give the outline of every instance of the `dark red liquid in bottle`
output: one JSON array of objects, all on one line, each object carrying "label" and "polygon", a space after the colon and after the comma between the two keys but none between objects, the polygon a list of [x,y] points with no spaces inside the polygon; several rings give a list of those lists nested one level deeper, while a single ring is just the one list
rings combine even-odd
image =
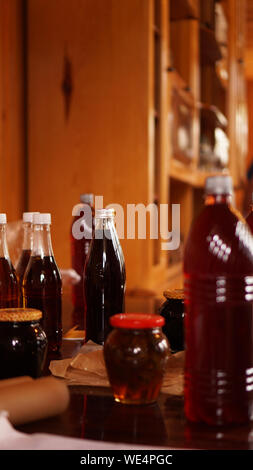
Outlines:
[{"label": "dark red liquid in bottle", "polygon": [[202,421],[212,425],[248,422],[252,418],[253,406],[253,309],[252,305],[253,295],[253,240],[245,222],[234,210],[229,208],[226,195],[215,196],[209,195],[206,200],[206,206],[193,225],[186,244],[184,260],[185,295],[185,340],[186,344],[185,373],[185,414],[190,421]]},{"label": "dark red liquid in bottle", "polygon": [[19,306],[19,288],[18,281],[15,270],[9,258],[0,257],[0,308],[10,308]]},{"label": "dark red liquid in bottle", "polygon": [[[83,277],[84,267],[89,250],[92,239],[94,215],[94,210],[91,204],[87,204],[87,207],[90,207],[92,211],[91,232],[91,237],[86,239],[84,229],[81,221],[79,228],[80,232],[83,234],[80,238],[75,237],[73,233],[73,228],[76,223],[86,216],[86,211],[80,210],[79,214],[73,217],[71,228],[71,232],[70,236],[71,240],[71,254],[72,268],[78,273],[80,277],[80,281],[76,284],[72,286],[72,301],[74,309],[72,315],[72,321],[74,325],[78,325],[82,330],[84,327],[84,294]],[[80,207],[84,204],[78,204]]]},{"label": "dark red liquid in bottle", "polygon": [[[111,328],[109,321],[110,316],[124,311],[125,279],[125,273],[120,252],[117,245],[111,240],[105,237],[102,229],[101,234],[101,239],[93,239],[90,253],[85,266],[84,275],[84,288],[86,327],[86,341],[91,340],[96,343],[103,344]],[[95,234],[99,235],[97,229]]]},{"label": "dark red liquid in bottle", "polygon": [[251,209],[251,210],[247,217],[246,216],[246,221],[248,224],[252,233],[253,233],[253,209]]},{"label": "dark red liquid in bottle", "polygon": [[53,256],[46,256],[42,257],[38,256],[31,256],[28,265],[26,275],[23,282],[23,294],[25,307],[39,309],[42,313],[42,324],[47,336],[48,342],[48,352],[58,352],[60,348],[62,339],[62,321],[61,317],[62,311],[62,302],[61,298],[62,292],[62,284],[58,269]]},{"label": "dark red liquid in bottle", "polygon": [[22,285],[23,280],[26,269],[31,255],[31,250],[25,249],[21,251],[21,254],[16,268],[16,272],[18,277],[20,292],[20,306],[23,306],[23,302]]}]

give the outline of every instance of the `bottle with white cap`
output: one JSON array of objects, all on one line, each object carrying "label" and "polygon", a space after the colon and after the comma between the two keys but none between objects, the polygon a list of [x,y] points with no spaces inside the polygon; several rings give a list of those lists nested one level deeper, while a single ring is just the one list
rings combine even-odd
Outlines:
[{"label": "bottle with white cap", "polygon": [[233,190],[231,177],[227,176],[212,176],[205,181],[205,206],[193,224],[186,243],[184,257],[185,352],[185,388],[184,399],[186,416],[190,421],[204,422],[210,425],[226,425],[247,422],[252,418],[253,402],[253,336],[252,332],[253,318],[253,238],[245,221],[231,204]]},{"label": "bottle with white cap", "polygon": [[98,344],[104,344],[106,338],[111,329],[109,318],[114,314],[124,312],[125,286],[126,281],[124,261],[123,255],[118,237],[114,225],[114,212],[110,209],[101,209],[96,211],[95,218],[95,233],[91,245],[84,271],[84,282],[85,316],[86,328],[85,337],[85,341],[91,340]]},{"label": "bottle with white cap", "polygon": [[19,292],[18,279],[14,268],[10,259],[7,242],[6,231],[7,217],[5,213],[0,213],[0,308],[8,308],[19,307]]},{"label": "bottle with white cap", "polygon": [[25,307],[34,308],[42,311],[42,323],[47,336],[49,353],[55,352],[59,352],[61,346],[62,334],[62,283],[60,273],[56,263],[53,251],[51,237],[51,214],[47,213],[42,213],[33,215],[33,247],[26,271],[24,276],[22,288]]},{"label": "bottle with white cap", "polygon": [[84,306],[83,283],[83,275],[84,267],[87,257],[92,239],[94,228],[94,195],[91,193],[80,194],[80,203],[74,206],[72,214],[73,216],[71,224],[70,238],[71,244],[71,267],[80,275],[80,281],[72,286],[72,299],[73,307],[72,320],[74,325],[79,325],[79,328],[84,329]]},{"label": "bottle with white cap", "polygon": [[23,306],[22,287],[23,277],[29,261],[32,249],[33,241],[33,215],[39,212],[23,212],[23,236],[22,249],[16,268],[16,272],[18,277],[20,289],[20,305]]}]

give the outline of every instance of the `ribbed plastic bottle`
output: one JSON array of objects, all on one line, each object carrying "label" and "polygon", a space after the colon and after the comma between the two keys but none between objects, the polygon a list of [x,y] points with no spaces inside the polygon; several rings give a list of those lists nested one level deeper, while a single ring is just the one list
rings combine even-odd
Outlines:
[{"label": "ribbed plastic bottle", "polygon": [[185,247],[184,260],[185,322],[185,415],[191,421],[204,422],[210,425],[223,425],[248,422],[253,416],[253,239],[245,220],[231,207],[232,181],[229,176],[215,176],[207,179],[205,186],[205,206],[191,228]]},{"label": "ribbed plastic bottle", "polygon": [[43,312],[42,323],[48,339],[48,349],[49,353],[54,352],[59,352],[61,346],[62,336],[62,283],[60,273],[55,260],[51,240],[51,215],[47,213],[45,214],[35,214],[33,218],[34,225],[33,242],[33,248],[24,277],[22,286],[24,302],[24,307],[35,308]]},{"label": "ribbed plastic bottle", "polygon": [[0,308],[8,308],[19,307],[19,290],[18,279],[14,268],[10,259],[7,242],[6,231],[7,217],[5,213],[1,213],[0,216]]}]

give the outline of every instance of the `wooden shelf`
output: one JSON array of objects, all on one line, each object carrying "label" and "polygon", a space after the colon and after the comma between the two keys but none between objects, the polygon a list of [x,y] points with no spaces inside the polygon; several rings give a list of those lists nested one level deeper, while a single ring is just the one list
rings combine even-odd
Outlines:
[{"label": "wooden shelf", "polygon": [[210,64],[214,64],[215,62],[220,60],[222,59],[222,55],[219,43],[217,42],[214,31],[208,28],[202,24],[200,24],[200,61],[202,65]]},{"label": "wooden shelf", "polygon": [[195,2],[192,0],[171,0],[170,5],[170,19],[173,21],[183,19],[197,19],[199,18],[198,9]]},{"label": "wooden shelf", "polygon": [[212,127],[219,127],[226,131],[228,123],[226,116],[215,106],[204,103],[198,103],[198,108],[200,109],[201,113],[201,117],[202,117],[208,121]]},{"label": "wooden shelf", "polygon": [[169,66],[168,71],[170,73],[171,85],[172,87],[177,89],[178,92],[182,98],[188,105],[193,107],[195,102],[195,100],[192,92],[190,88],[181,76],[176,69],[170,67]]},{"label": "wooden shelf", "polygon": [[[176,160],[172,158],[170,165],[169,176],[174,179],[197,188],[201,188],[204,187],[205,181],[207,177],[211,176],[222,173],[218,171],[209,172],[194,168],[191,165],[187,166]],[[223,171],[222,174],[226,174],[228,173]]]}]

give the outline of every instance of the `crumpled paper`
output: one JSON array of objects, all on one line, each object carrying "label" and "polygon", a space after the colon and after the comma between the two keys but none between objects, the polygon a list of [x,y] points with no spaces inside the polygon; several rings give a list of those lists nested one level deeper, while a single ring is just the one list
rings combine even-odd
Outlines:
[{"label": "crumpled paper", "polygon": [[[55,360],[50,362],[50,370],[53,375],[63,378],[68,381],[68,385],[80,385],[93,386],[110,387],[103,356],[103,347],[89,341],[82,347],[80,351],[75,357],[61,360]],[[184,352],[182,351],[170,356],[166,372],[163,381],[161,392],[172,395],[183,396],[184,358]]]}]

